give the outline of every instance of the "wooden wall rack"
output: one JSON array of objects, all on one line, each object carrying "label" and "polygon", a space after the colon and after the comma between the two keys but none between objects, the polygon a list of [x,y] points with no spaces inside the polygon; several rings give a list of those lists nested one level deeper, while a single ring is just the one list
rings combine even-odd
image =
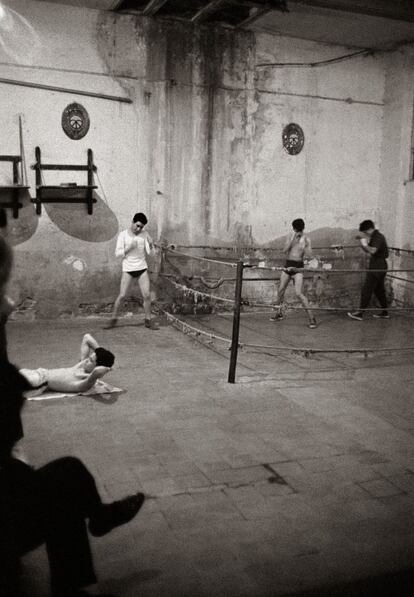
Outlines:
[{"label": "wooden wall rack", "polygon": [[[93,190],[98,187],[94,184],[94,173],[97,169],[93,162],[93,153],[91,149],[87,149],[87,165],[45,164],[41,162],[41,151],[39,147],[35,147],[35,154],[36,162],[31,167],[35,170],[36,182],[36,198],[31,200],[36,206],[36,213],[40,216],[42,203],[86,203],[88,214],[93,214],[93,204],[97,202],[93,197]],[[67,183],[63,183],[59,185],[47,185],[43,184],[42,175],[42,170],[81,171],[87,171],[87,185],[82,185]]]}]

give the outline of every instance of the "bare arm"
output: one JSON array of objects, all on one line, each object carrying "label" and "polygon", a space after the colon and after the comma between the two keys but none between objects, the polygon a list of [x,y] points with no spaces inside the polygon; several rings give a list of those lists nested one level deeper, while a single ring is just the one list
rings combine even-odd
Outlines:
[{"label": "bare arm", "polygon": [[306,237],[305,240],[305,245],[304,256],[309,259],[312,259],[313,255],[312,251],[311,242],[309,237]]},{"label": "bare arm", "polygon": [[370,246],[367,244],[361,242],[366,239],[361,239],[360,242],[361,243],[361,247],[363,250],[365,252],[372,255],[376,253],[377,251],[377,247]]},{"label": "bare arm", "polygon": [[368,245],[368,241],[366,237],[361,235],[357,235],[356,238],[359,240],[362,250],[367,253],[373,255],[377,252],[377,247]]},{"label": "bare arm", "polygon": [[294,233],[288,234],[286,240],[285,245],[283,250],[285,254],[288,254],[296,238],[297,233],[296,232],[292,232]]},{"label": "bare arm", "polygon": [[91,335],[87,333],[83,337],[81,344],[81,361],[82,361],[87,358],[92,351],[93,351],[100,346],[99,345],[97,341]]},{"label": "bare arm", "polygon": [[145,240],[145,249],[148,254],[150,254],[153,252],[154,248],[154,243],[150,235],[147,233]]},{"label": "bare arm", "polygon": [[372,255],[376,253],[377,252],[377,248],[376,247],[372,247],[367,245],[368,246],[362,246],[362,249],[366,252]]}]

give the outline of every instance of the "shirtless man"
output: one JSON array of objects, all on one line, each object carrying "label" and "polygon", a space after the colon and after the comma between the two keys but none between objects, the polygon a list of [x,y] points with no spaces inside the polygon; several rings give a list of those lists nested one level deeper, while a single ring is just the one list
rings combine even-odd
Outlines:
[{"label": "shirtless man", "polygon": [[305,222],[301,218],[293,220],[292,225],[293,231],[288,237],[284,249],[287,258],[285,263],[285,267],[281,274],[279,286],[277,293],[277,299],[279,306],[275,314],[269,319],[273,322],[283,320],[283,315],[281,309],[281,304],[283,301],[285,292],[290,280],[293,280],[295,289],[296,296],[298,297],[307,313],[309,318],[309,328],[313,329],[318,326],[312,312],[309,308],[309,303],[302,291],[303,281],[303,274],[302,270],[304,266],[304,257],[312,257],[311,245],[309,237],[304,234]]},{"label": "shirtless man", "polygon": [[97,380],[101,378],[109,371],[110,371],[115,359],[114,355],[109,351],[99,346],[98,342],[89,334],[85,334],[82,340],[81,347],[81,360],[74,366],[65,368],[49,369],[40,368],[36,370],[22,369],[19,371],[29,382],[33,388],[41,388],[61,392],[73,392],[77,393],[84,392],[93,387]]}]

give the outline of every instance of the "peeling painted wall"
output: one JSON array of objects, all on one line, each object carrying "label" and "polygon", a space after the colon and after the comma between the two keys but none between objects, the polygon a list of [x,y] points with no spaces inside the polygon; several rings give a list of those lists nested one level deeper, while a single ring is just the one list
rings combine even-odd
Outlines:
[{"label": "peeling painted wall", "polygon": [[[384,129],[387,122],[386,101],[392,102],[392,69],[381,55],[364,57],[318,69],[256,68],[256,63],[316,61],[347,53],[344,48],[262,34],[193,25],[21,0],[14,0],[8,4],[27,21],[27,31],[22,20],[15,32],[21,46],[18,54],[0,47],[0,76],[132,98],[132,104],[0,84],[3,132],[1,154],[19,153],[18,118],[22,118],[27,164],[33,163],[35,146],[40,145],[45,163],[86,163],[86,149],[92,147],[99,177],[94,216],[87,216],[85,206],[48,204],[39,219],[27,195],[18,221],[11,221],[9,236],[15,247],[16,264],[11,291],[17,302],[37,317],[59,317],[95,309],[108,310],[118,288],[120,266],[113,255],[117,232],[127,226],[134,211],[144,211],[149,217],[149,230],[153,237],[184,245],[277,246],[295,217],[303,217],[313,240],[323,246],[336,243],[353,244],[354,228],[367,216],[387,225],[387,234],[396,231],[395,214],[392,209],[382,216],[386,186]],[[71,141],[61,129],[62,109],[75,100],[88,110],[92,128],[83,140]],[[282,129],[289,122],[298,122],[305,132],[305,147],[298,156],[288,156],[281,144]],[[82,174],[44,172],[47,184],[69,181],[82,182]],[[28,170],[30,193],[34,196],[34,171]],[[1,166],[0,181],[7,181],[10,174]]]},{"label": "peeling painted wall", "polygon": [[[378,206],[380,153],[382,123],[384,74],[381,61],[376,57],[361,58],[318,68],[258,68],[257,92],[258,106],[256,118],[255,155],[255,194],[254,227],[256,235],[271,241],[275,229],[287,228],[294,214],[302,214],[309,229],[339,226],[353,229],[363,218],[374,215]],[[289,39],[260,36],[258,40],[258,62],[314,62],[349,53],[349,50]],[[289,156],[281,146],[280,138],[284,126],[293,121],[303,127],[306,145],[298,156]]]},{"label": "peeling painted wall", "polygon": [[[384,65],[386,77],[382,140],[379,209],[379,223],[385,232],[391,245],[403,250],[398,253],[392,252],[390,266],[394,269],[414,269],[414,247],[413,237],[414,217],[413,143],[414,73],[414,49],[408,45],[398,51],[387,54],[384,58]],[[393,281],[394,294],[397,304],[414,306],[414,272],[397,272],[389,276]]]}]

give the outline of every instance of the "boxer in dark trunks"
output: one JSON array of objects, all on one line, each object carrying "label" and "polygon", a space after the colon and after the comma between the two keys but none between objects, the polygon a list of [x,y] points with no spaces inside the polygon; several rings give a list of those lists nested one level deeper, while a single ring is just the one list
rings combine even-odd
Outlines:
[{"label": "boxer in dark trunks", "polygon": [[275,313],[270,319],[273,322],[282,320],[283,318],[281,307],[286,289],[290,281],[293,280],[296,295],[299,299],[307,313],[309,318],[309,328],[313,329],[318,326],[312,312],[309,308],[309,302],[302,290],[303,284],[303,277],[304,257],[312,257],[311,245],[309,237],[304,234],[305,223],[301,218],[293,220],[292,225],[293,231],[288,237],[285,246],[284,251],[287,257],[284,269],[281,274],[279,285],[277,292],[277,301],[279,305]]}]

